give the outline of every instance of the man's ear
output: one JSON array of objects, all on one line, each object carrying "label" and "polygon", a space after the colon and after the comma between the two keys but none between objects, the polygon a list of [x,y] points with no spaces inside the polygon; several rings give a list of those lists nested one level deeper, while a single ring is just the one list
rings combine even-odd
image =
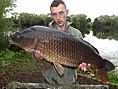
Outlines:
[{"label": "man's ear", "polygon": [[66,13],[67,16],[69,14],[69,10],[67,8]]}]

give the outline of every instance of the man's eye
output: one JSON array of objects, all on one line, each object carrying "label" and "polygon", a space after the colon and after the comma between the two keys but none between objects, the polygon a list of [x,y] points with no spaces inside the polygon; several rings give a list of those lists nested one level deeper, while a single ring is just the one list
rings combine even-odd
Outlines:
[{"label": "man's eye", "polygon": [[60,15],[64,13],[64,11],[60,11],[59,14]]},{"label": "man's eye", "polygon": [[55,13],[51,13],[52,16],[58,15]]}]

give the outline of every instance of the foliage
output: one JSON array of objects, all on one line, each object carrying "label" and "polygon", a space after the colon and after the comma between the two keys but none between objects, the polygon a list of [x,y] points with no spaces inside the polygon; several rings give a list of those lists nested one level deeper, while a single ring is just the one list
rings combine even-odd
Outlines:
[{"label": "foliage", "polygon": [[41,15],[32,14],[24,13],[20,13],[18,17],[18,21],[19,21],[21,27],[19,28],[25,28],[36,25],[42,25],[47,26],[51,20],[51,18],[50,18],[46,15],[41,14]]},{"label": "foliage", "polygon": [[88,34],[89,32],[88,28],[87,30],[87,25],[90,20],[91,19],[87,20],[89,19],[86,19],[86,15],[82,14],[77,14],[79,15],[70,15],[70,17],[71,17],[73,22],[72,25],[74,27],[81,31],[83,36],[85,35],[83,34]]},{"label": "foliage", "polygon": [[92,78],[97,78],[96,69],[94,67],[90,67],[90,68],[85,71],[84,71],[80,69],[79,69],[76,71],[80,74],[83,74],[87,76],[94,77]]},{"label": "foliage", "polygon": [[109,81],[113,83],[118,85],[118,71],[114,70],[116,71],[112,71],[108,73],[108,77],[109,75],[108,80]]},{"label": "foliage", "polygon": [[[83,74],[87,76],[89,76],[93,78],[98,78],[98,75],[96,69],[93,67],[92,67],[86,71],[84,71],[80,69],[79,69],[76,71],[80,74]],[[109,82],[118,86],[118,71],[117,70],[113,70],[113,71],[108,72],[108,82]]]},{"label": "foliage", "polygon": [[7,38],[5,34],[9,29],[9,26],[12,24],[10,20],[6,18],[8,13],[11,13],[9,12],[13,10],[13,6],[14,8],[15,6],[14,2],[17,0],[0,0],[0,50],[4,49],[7,45]]},{"label": "foliage", "polygon": [[[12,51],[7,49],[5,50],[0,52],[0,65],[1,63],[0,68],[0,75],[9,74],[7,75],[14,76],[20,73],[24,72],[28,72],[29,70],[29,72],[34,71],[38,70],[37,69],[32,60],[31,61],[32,57],[31,54],[27,53],[23,50],[22,50],[18,52]],[[39,61],[39,64],[41,64],[41,61]]]},{"label": "foliage", "polygon": [[0,28],[1,26],[0,31],[2,28],[2,31],[5,26],[5,19],[4,19],[6,16],[8,12],[12,11],[14,6],[15,6],[14,2],[16,1],[14,0],[0,0]]},{"label": "foliage", "polygon": [[41,14],[40,13],[40,17],[43,19],[44,23],[44,26],[49,26],[49,24],[52,20],[51,16],[50,18],[49,15]]},{"label": "foliage", "polygon": [[[5,29],[6,27],[7,29],[6,21],[5,17],[6,17],[8,13],[11,13],[9,12],[13,10],[13,7],[15,7],[15,3],[14,5],[15,0],[0,0],[0,29],[2,33]],[[1,34],[0,33],[0,35],[1,35]]]}]

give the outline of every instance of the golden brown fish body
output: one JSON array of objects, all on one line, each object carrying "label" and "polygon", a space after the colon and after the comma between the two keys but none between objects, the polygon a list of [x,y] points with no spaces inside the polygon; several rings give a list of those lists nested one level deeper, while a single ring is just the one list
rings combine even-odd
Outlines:
[{"label": "golden brown fish body", "polygon": [[43,55],[43,56],[47,61],[52,62],[55,66],[55,67],[60,75],[64,75],[63,74],[64,71],[62,66],[60,65],[64,65],[74,67],[78,67],[79,64],[83,62],[89,63],[95,67],[97,70],[98,68],[98,74],[100,78],[103,82],[106,82],[107,78],[107,74],[106,71],[110,71],[114,69],[115,68],[113,64],[107,60],[103,59],[99,54],[98,50],[89,43],[85,41],[80,38],[76,38],[68,32],[66,32],[42,26],[33,26],[11,36],[10,41],[11,42],[16,45],[19,46],[27,51],[31,51],[32,48],[33,50],[35,45],[35,49],[40,51]]}]

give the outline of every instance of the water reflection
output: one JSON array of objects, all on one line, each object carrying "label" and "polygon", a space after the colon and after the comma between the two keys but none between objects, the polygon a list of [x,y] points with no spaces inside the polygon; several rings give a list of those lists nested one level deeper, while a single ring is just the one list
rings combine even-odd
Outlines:
[{"label": "water reflection", "polygon": [[88,41],[90,43],[99,50],[100,54],[103,58],[105,58],[109,60],[117,65],[118,65],[118,41],[114,40],[104,39],[98,39],[97,37],[93,36],[92,30],[89,35],[85,35],[85,36],[84,40]]}]

